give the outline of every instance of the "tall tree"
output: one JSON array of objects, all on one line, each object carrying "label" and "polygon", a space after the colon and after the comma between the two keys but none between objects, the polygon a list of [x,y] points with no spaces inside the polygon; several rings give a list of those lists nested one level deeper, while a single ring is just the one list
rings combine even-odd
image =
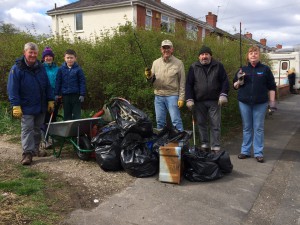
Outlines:
[{"label": "tall tree", "polygon": [[20,33],[20,30],[19,29],[15,27],[15,25],[9,23],[5,23],[2,21],[0,21],[0,33],[11,34]]}]

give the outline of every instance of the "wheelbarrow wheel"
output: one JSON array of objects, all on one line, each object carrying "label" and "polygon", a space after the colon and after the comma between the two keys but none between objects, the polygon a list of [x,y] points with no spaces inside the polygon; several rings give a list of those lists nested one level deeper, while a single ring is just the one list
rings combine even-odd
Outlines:
[{"label": "wheelbarrow wheel", "polygon": [[[85,136],[81,136],[79,139],[79,147],[82,149],[88,150],[92,149],[92,148],[89,138]],[[76,150],[76,153],[79,159],[86,161],[88,161],[90,158],[91,152],[85,152],[78,150],[74,145],[74,149]]]}]

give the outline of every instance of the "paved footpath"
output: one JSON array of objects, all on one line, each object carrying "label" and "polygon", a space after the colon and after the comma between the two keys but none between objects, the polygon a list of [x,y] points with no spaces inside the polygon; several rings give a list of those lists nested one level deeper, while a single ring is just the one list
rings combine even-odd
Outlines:
[{"label": "paved footpath", "polygon": [[184,180],[178,185],[158,181],[158,176],[154,177],[137,179],[135,183],[120,193],[113,196],[91,211],[75,210],[64,224],[79,225],[200,225],[294,225],[300,225],[300,102],[300,95],[292,95],[280,100],[277,113],[267,117],[265,125],[265,163],[259,163],[253,158],[242,160],[237,158],[242,140],[242,132],[230,142],[224,144],[224,149],[229,151],[234,168],[232,173],[218,180],[211,182],[201,182],[195,183]]}]

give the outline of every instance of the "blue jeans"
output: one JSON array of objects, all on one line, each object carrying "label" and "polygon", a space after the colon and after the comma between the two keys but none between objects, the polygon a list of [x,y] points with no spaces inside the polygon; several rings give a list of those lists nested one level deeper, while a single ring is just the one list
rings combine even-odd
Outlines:
[{"label": "blue jeans", "polygon": [[251,156],[251,147],[253,143],[253,145],[254,157],[263,156],[264,142],[264,126],[265,114],[267,109],[268,103],[257,104],[251,105],[240,102],[239,103],[240,113],[241,113],[243,124],[243,141],[241,149],[241,153],[247,155]]},{"label": "blue jeans", "polygon": [[167,112],[169,112],[173,126],[179,131],[183,131],[183,125],[182,120],[180,116],[180,111],[178,107],[178,96],[159,96],[155,95],[155,102],[154,100],[155,108],[157,127],[157,129],[163,129],[166,125],[166,120]]}]

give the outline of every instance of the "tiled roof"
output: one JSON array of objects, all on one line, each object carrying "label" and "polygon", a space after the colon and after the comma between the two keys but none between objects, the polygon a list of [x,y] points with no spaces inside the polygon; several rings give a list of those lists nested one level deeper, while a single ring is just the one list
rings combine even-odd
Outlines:
[{"label": "tiled roof", "polygon": [[49,10],[48,12],[55,10],[64,10],[75,9],[82,8],[99,5],[103,5],[116,3],[125,2],[130,2],[126,0],[81,0],[76,2],[75,2],[59,7],[55,8],[57,9]]},{"label": "tiled roof", "polygon": [[[249,43],[257,45],[260,48],[265,49],[269,51],[273,50],[272,49],[272,48],[261,44],[261,43],[251,38],[246,37],[245,35],[241,35],[241,39],[246,40],[248,44]],[[240,38],[240,33],[236,33],[236,34],[233,35],[238,39]]]},{"label": "tiled roof", "polygon": [[153,7],[159,11],[165,12],[172,13],[184,19],[188,18],[191,20],[196,22],[200,24],[207,29],[212,30],[213,30],[211,26],[207,23],[199,20],[188,15],[162,2],[158,2],[153,0],[131,0],[133,1],[125,0],[81,0],[76,2],[49,10],[47,13],[49,15],[63,14],[69,12],[73,12],[85,10],[90,10],[104,8],[116,7],[122,5],[130,5],[132,4],[145,6],[149,7]]},{"label": "tiled roof", "polygon": [[232,40],[237,39],[236,36],[233,35],[223,30],[216,27],[213,29],[213,33],[216,33],[222,35],[220,36],[225,36],[230,39]]}]

